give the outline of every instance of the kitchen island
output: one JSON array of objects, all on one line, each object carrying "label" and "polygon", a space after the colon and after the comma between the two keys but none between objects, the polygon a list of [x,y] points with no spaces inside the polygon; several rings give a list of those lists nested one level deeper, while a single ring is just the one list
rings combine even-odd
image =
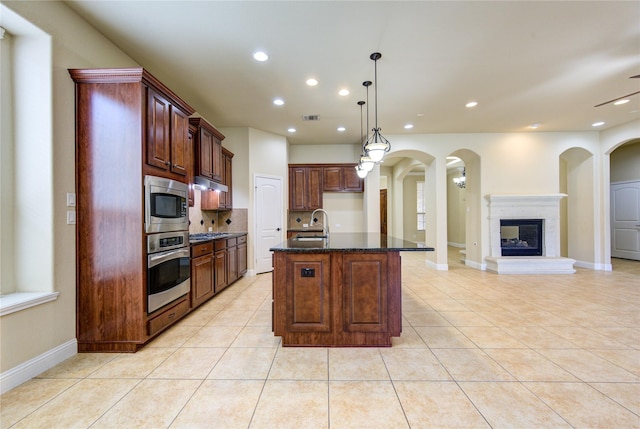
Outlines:
[{"label": "kitchen island", "polygon": [[338,233],[327,236],[299,236],[292,238],[269,250],[273,251],[273,329],[275,336],[282,336],[283,346],[391,346],[391,338],[400,336],[402,328],[401,297],[401,251],[431,251],[435,249],[389,236],[370,233]]}]

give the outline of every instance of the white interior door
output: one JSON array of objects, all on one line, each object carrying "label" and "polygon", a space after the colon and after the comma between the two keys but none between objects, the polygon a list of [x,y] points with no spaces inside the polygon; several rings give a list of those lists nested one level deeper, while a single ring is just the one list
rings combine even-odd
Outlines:
[{"label": "white interior door", "polygon": [[255,266],[256,274],[272,271],[272,254],[269,249],[281,243],[284,239],[284,233],[282,225],[283,219],[282,177],[265,176],[255,175],[255,179],[256,223],[256,245],[254,253],[256,261]]},{"label": "white interior door", "polygon": [[612,257],[616,257],[636,260],[640,260],[640,181],[611,184],[611,238],[612,246],[611,253]]}]

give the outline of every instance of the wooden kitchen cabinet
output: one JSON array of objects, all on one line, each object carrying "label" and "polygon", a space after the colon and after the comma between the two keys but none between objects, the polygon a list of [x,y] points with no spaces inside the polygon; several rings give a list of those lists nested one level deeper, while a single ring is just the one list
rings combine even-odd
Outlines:
[{"label": "wooden kitchen cabinet", "polygon": [[200,244],[191,246],[191,308],[194,308],[203,303],[213,296],[215,292],[214,283],[214,270],[213,245],[212,241]]},{"label": "wooden kitchen cabinet", "polygon": [[146,234],[144,228],[144,174],[160,176],[186,183],[188,171],[188,124],[186,119],[195,110],[143,68],[123,68],[119,69],[70,69],[69,73],[75,83],[76,141],[76,167],[75,178],[77,199],[76,250],[76,334],[79,352],[134,352],[187,313],[190,306],[189,293],[151,314],[147,313],[147,263]]},{"label": "wooden kitchen cabinet", "polygon": [[322,168],[318,167],[311,167],[304,165],[299,165],[289,164],[289,210],[314,210],[318,208],[322,208],[322,191],[323,187],[322,178]]},{"label": "wooden kitchen cabinet", "polygon": [[[176,180],[184,182],[186,178],[188,165],[191,161],[189,157],[188,116],[192,113],[187,113],[159,91],[150,86],[147,89],[147,107],[146,164],[154,168],[147,173],[174,179],[173,175],[181,176]],[[160,172],[154,169],[162,170]]]},{"label": "wooden kitchen cabinet", "polygon": [[355,169],[356,164],[335,164],[322,167],[323,171],[323,192],[364,192],[364,179],[359,178]]},{"label": "wooden kitchen cabinet", "polygon": [[248,236],[244,235],[237,238],[237,270],[238,278],[244,275],[247,271],[247,237]]},{"label": "wooden kitchen cabinet", "polygon": [[194,135],[194,175],[206,177],[221,184],[223,179],[222,141],[226,137],[214,127],[202,118],[189,118],[189,124],[195,127],[196,131]]},{"label": "wooden kitchen cabinet", "polygon": [[214,247],[215,251],[214,256],[214,270],[215,292],[218,293],[228,286],[227,275],[228,270],[227,255],[227,251],[226,247],[227,241],[225,238],[214,242]]},{"label": "wooden kitchen cabinet", "polygon": [[222,183],[228,187],[228,192],[220,192],[219,199],[219,209],[228,209],[228,210],[233,208],[232,190],[232,159],[234,154],[222,146],[222,176],[223,178]]},{"label": "wooden kitchen cabinet", "polygon": [[273,328],[275,336],[282,336],[283,346],[391,346],[391,337],[401,335],[400,252],[334,251],[327,252],[308,249],[301,251],[274,251],[273,292]]}]

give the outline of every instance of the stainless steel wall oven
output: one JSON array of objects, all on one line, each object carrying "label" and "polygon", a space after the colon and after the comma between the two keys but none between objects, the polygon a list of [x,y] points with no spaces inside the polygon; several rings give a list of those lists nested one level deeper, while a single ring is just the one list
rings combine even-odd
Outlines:
[{"label": "stainless steel wall oven", "polygon": [[147,260],[147,311],[150,313],[190,292],[190,256],[188,231],[151,234],[147,238],[147,249],[148,253]]}]

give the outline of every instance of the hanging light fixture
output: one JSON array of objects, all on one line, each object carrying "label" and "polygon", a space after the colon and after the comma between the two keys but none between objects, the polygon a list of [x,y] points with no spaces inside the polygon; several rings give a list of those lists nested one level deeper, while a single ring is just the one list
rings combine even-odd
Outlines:
[{"label": "hanging light fixture", "polygon": [[378,114],[377,91],[377,60],[381,58],[381,53],[375,52],[370,55],[370,59],[374,61],[374,71],[375,93],[375,126],[372,130],[372,135],[366,142],[364,146],[365,155],[369,157],[373,163],[377,163],[381,161],[385,154],[390,151],[390,142],[382,135],[378,126]]},{"label": "hanging light fixture", "polygon": [[465,168],[463,168],[462,173],[463,174],[459,177],[453,178],[454,183],[460,188],[463,189],[467,188],[466,187],[466,181]]},{"label": "hanging light fixture", "polygon": [[[355,168],[358,176],[360,178],[364,178],[368,175],[368,170],[367,170],[362,166],[361,159],[360,160]],[[361,118],[360,122],[361,128],[360,134],[360,138],[364,141],[363,122],[363,110],[362,106],[366,103],[363,101],[358,101],[357,103],[360,107]]]},{"label": "hanging light fixture", "polygon": [[364,81],[363,85],[366,89],[366,98],[367,102],[358,103],[361,107],[361,136],[363,148],[363,151],[359,159],[358,165],[360,169],[367,173],[373,170],[375,163],[369,155],[365,149],[366,139],[366,134],[362,130],[362,105],[367,104],[367,111],[366,115],[367,119],[366,124],[367,124],[365,129],[369,128],[368,90],[368,87],[372,85],[372,81]]}]

